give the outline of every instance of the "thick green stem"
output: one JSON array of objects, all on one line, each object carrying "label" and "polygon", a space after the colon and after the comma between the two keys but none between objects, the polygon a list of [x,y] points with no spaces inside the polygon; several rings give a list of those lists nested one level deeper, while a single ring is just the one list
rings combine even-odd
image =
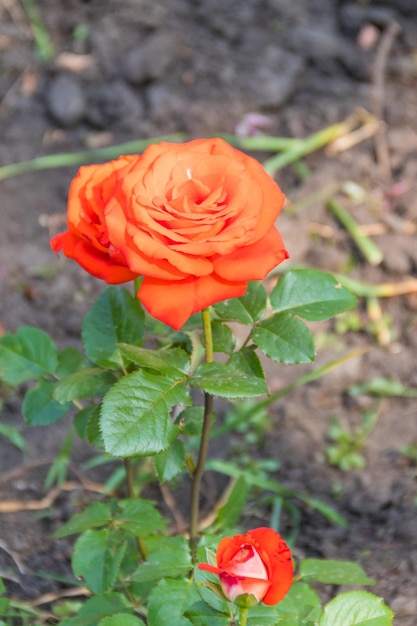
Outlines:
[{"label": "thick green stem", "polygon": [[[198,539],[198,529],[199,509],[200,491],[210,438],[211,425],[213,405],[213,397],[209,394],[205,392],[204,401],[204,410],[203,425],[197,462],[192,481],[191,493],[190,516],[190,544],[193,561],[195,562]],[[203,329],[205,341],[206,358],[206,362],[213,362],[213,347],[211,326],[210,313],[209,308],[202,310]]]},{"label": "thick green stem", "polygon": [[239,611],[239,626],[246,626],[247,622],[248,608],[245,608],[241,607]]}]

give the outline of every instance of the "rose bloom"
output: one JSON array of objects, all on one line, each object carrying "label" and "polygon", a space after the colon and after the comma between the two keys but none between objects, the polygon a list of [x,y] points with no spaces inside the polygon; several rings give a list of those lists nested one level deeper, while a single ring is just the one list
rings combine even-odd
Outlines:
[{"label": "rose bloom", "polygon": [[68,231],[54,237],[51,241],[52,249],[74,259],[91,274],[110,283],[120,283],[142,276],[138,297],[151,315],[176,329],[180,328],[192,314],[224,299],[241,296],[245,293],[248,281],[264,279],[269,271],[289,257],[275,223],[284,202],[284,195],[259,162],[234,148],[220,138],[194,140],[181,144],[162,143],[151,145],[140,155],[124,156],[105,164],[81,167],[70,188],[68,207]]},{"label": "rose bloom", "polygon": [[242,594],[252,594],[258,601],[268,605],[274,605],[281,601],[290,589],[293,578],[293,564],[290,550],[279,534],[270,528],[261,527],[244,534],[222,539],[219,544],[216,555],[217,567],[205,563],[199,564],[198,568],[218,575],[224,594],[229,601],[233,601]]}]

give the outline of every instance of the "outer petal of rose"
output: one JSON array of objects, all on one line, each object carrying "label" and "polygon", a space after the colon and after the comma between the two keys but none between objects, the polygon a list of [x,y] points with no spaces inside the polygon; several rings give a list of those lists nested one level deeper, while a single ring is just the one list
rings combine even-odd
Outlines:
[{"label": "outer petal of rose", "polygon": [[132,272],[129,268],[113,263],[107,254],[101,252],[87,242],[77,237],[72,232],[68,231],[51,238],[50,244],[55,253],[62,250],[64,255],[77,261],[80,266],[95,277],[102,279],[111,284],[118,284],[127,282],[136,278],[137,274]]},{"label": "outer petal of rose", "polygon": [[270,271],[280,263],[289,257],[280,234],[274,227],[262,239],[251,245],[236,249],[235,251],[227,255],[219,257],[213,261],[214,270],[216,274],[229,281],[240,280],[250,281],[263,279]]},{"label": "outer petal of rose", "polygon": [[253,158],[246,155],[243,163],[249,172],[258,183],[262,190],[263,199],[262,204],[262,209],[259,214],[259,220],[254,234],[254,238],[259,238],[264,236],[270,227],[278,217],[285,202],[285,196],[273,178],[267,174],[260,162]]},{"label": "outer petal of rose", "polygon": [[293,565],[290,550],[279,534],[269,528],[259,528],[249,532],[246,536],[259,552],[268,570],[269,575],[270,587],[263,600],[263,604],[272,605],[276,604],[282,600],[290,588],[293,580]]},{"label": "outer petal of rose", "polygon": [[245,282],[228,282],[219,277],[212,275],[198,278],[190,277],[181,281],[172,282],[145,277],[138,293],[138,297],[152,316],[177,330],[186,322],[191,315],[221,300],[241,296],[245,293],[247,286]]},{"label": "outer petal of rose", "polygon": [[237,596],[244,594],[250,594],[254,595],[258,602],[265,601],[263,600],[267,593],[270,583],[268,580],[263,580],[254,578],[231,575],[227,573],[221,573],[219,577],[224,594],[229,600],[234,601]]},{"label": "outer petal of rose", "polygon": [[219,543],[216,553],[216,559],[218,567],[223,570],[226,568],[228,563],[232,560],[235,555],[239,550],[242,544],[248,543],[245,535],[235,535],[232,537],[226,537],[222,539]]}]

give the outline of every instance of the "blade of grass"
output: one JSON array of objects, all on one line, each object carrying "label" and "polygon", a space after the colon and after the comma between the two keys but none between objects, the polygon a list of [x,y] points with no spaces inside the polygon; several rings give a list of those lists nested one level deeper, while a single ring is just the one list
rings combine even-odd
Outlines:
[{"label": "blade of grass", "polygon": [[365,258],[371,265],[379,265],[383,259],[383,254],[376,244],[364,233],[361,227],[351,215],[343,206],[333,199],[329,199],[326,203],[327,208],[346,230],[350,235]]},{"label": "blade of grass", "polygon": [[291,149],[304,142],[304,139],[267,136],[262,135],[250,137],[242,137],[232,134],[222,134],[217,135],[235,147],[245,150],[252,151],[277,152]]},{"label": "blade of grass", "polygon": [[294,145],[288,148],[285,152],[275,155],[264,161],[264,169],[272,176],[286,165],[293,163],[305,156],[323,147],[334,140],[346,131],[346,122],[342,122],[321,130],[313,134],[302,140],[300,140]]},{"label": "blade of grass", "polygon": [[36,0],[22,0],[22,4],[28,18],[35,43],[36,55],[41,61],[49,61],[54,57],[55,53],[54,46],[43,21],[40,11],[35,1]]},{"label": "blade of grass", "polygon": [[216,428],[212,431],[212,438],[220,436],[231,430],[236,428],[239,424],[247,421],[253,418],[253,416],[266,409],[277,400],[285,396],[300,387],[316,380],[323,376],[339,365],[350,359],[367,352],[369,348],[359,348],[341,357],[330,361],[322,366],[311,371],[295,380],[293,383],[276,391],[245,411],[238,413],[235,419],[221,425]]},{"label": "blade of grass", "polygon": [[325,517],[334,523],[347,528],[347,522],[340,514],[331,507],[323,502],[303,492],[286,487],[277,481],[254,475],[251,471],[242,469],[232,462],[224,461],[217,459],[212,459],[207,462],[207,470],[212,470],[236,478],[243,476],[248,485],[257,487],[263,490],[270,491],[284,498],[292,497],[298,499],[319,512]]},{"label": "blade of grass", "polygon": [[78,166],[98,161],[102,161],[114,159],[123,154],[128,154],[141,153],[145,148],[154,143],[165,142],[182,142],[186,136],[182,133],[174,133],[174,134],[127,142],[94,150],[83,151],[74,153],[64,153],[52,155],[41,156],[28,161],[6,165],[0,168],[0,180],[2,180],[29,172],[48,169],[53,169],[63,167]]},{"label": "blade of grass", "polygon": [[374,332],[377,338],[379,345],[384,346],[388,346],[392,339],[392,334],[389,323],[388,323],[386,318],[383,314],[379,300],[374,297],[368,297],[366,300],[366,305],[368,316]]},{"label": "blade of grass", "polygon": [[358,297],[371,297],[375,298],[384,297],[392,297],[417,292],[417,279],[413,278],[408,279],[401,282],[391,283],[382,283],[378,285],[375,285],[354,279],[348,276],[337,273],[331,273],[340,283],[342,285],[348,289]]}]

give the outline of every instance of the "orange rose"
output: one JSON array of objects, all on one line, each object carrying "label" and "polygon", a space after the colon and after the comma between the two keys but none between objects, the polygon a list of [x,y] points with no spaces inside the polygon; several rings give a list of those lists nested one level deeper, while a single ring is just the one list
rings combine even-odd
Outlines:
[{"label": "orange rose", "polygon": [[[71,188],[68,220],[70,231],[52,240],[53,250],[61,249],[93,274],[111,282],[123,282],[115,279],[125,271],[144,278],[137,296],[153,316],[178,330],[193,313],[224,299],[244,295],[248,281],[263,279],[271,269],[288,257],[280,235],[274,224],[284,203],[284,196],[277,185],[256,160],[233,148],[221,139],[199,139],[182,144],[163,143],[149,146],[141,156],[123,157],[109,164],[81,168],[78,186]],[[94,259],[99,260],[98,269],[94,268]]]},{"label": "orange rose", "polygon": [[281,601],[290,589],[293,578],[293,564],[290,550],[279,534],[270,528],[261,527],[244,534],[222,539],[219,544],[216,555],[217,567],[203,563],[198,565],[199,569],[208,571],[218,575],[224,594],[229,601],[233,601],[242,594],[253,594],[258,602],[262,602],[267,605],[274,605]]},{"label": "orange rose", "polygon": [[123,175],[133,167],[141,157],[138,156],[121,156],[117,160],[101,165],[93,165],[81,167],[77,175],[72,181],[69,192],[67,220],[69,230],[56,236],[51,239],[51,247],[56,252],[62,251],[66,256],[75,260],[89,273],[112,284],[123,283],[134,279],[138,276],[128,268],[123,255],[120,251],[116,250],[109,240],[105,218],[105,213],[113,202],[123,201],[120,197],[120,186]]}]

